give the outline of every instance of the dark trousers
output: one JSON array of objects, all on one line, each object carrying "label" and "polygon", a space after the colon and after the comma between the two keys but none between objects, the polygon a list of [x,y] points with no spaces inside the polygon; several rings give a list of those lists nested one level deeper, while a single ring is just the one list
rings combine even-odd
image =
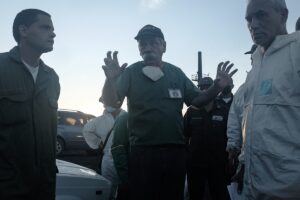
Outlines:
[{"label": "dark trousers", "polygon": [[164,145],[162,146],[152,146],[148,147],[142,146],[132,146],[130,150],[129,165],[129,188],[130,192],[129,194],[130,200],[184,200],[184,188],[186,169],[186,151],[183,145]]},{"label": "dark trousers", "polygon": [[190,196],[190,200],[201,200],[204,198],[205,190],[205,184],[208,183],[209,192],[212,200],[230,200],[230,197],[227,188],[227,177],[225,171],[225,167],[222,166],[210,167],[188,166],[187,170],[188,188]]},{"label": "dark trousers", "polygon": [[116,200],[129,200],[129,189],[128,184],[120,184],[118,187]]},{"label": "dark trousers", "polygon": [[43,177],[37,178],[38,179],[33,178],[31,182],[26,183],[22,182],[22,178],[16,177],[15,178],[8,180],[0,180],[0,199],[3,200],[55,200],[55,177],[53,181],[43,180]]}]

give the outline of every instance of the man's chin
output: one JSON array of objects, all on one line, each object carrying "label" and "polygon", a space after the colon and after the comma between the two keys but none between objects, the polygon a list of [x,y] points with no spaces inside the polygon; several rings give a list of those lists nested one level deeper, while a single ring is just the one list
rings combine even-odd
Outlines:
[{"label": "man's chin", "polygon": [[51,52],[53,49],[53,47],[48,47],[43,49],[43,53]]},{"label": "man's chin", "polygon": [[269,45],[271,43],[270,40],[266,39],[268,38],[258,37],[254,37],[253,40],[255,44],[260,46],[265,47]]},{"label": "man's chin", "polygon": [[151,56],[143,56],[143,59],[146,64],[157,63],[157,59],[155,57]]}]

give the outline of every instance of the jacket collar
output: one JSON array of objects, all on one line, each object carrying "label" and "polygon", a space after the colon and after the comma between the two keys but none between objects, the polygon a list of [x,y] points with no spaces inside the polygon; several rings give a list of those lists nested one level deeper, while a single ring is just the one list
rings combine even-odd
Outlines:
[{"label": "jacket collar", "polygon": [[[35,95],[38,95],[41,91],[45,90],[48,86],[49,81],[51,76],[50,77],[51,68],[44,64],[44,62],[40,59],[39,71],[37,77],[35,85]],[[10,50],[9,55],[13,60],[20,64],[20,68],[21,66],[24,70],[28,71],[23,63],[21,59],[19,47],[17,46]]]},{"label": "jacket collar", "polygon": [[[23,65],[24,65],[21,59],[20,51],[18,46],[16,46],[9,51],[9,56],[15,61]],[[48,71],[49,73],[51,68],[46,65],[45,64],[40,58],[40,70],[42,70],[48,73]]]},{"label": "jacket collar", "polygon": [[[276,37],[270,46],[265,53],[264,56],[269,56],[293,42],[300,40],[300,32],[298,31],[290,34],[280,35],[279,35]],[[254,57],[258,56],[262,57],[263,56],[263,52],[261,47],[259,46],[253,54]]]}]

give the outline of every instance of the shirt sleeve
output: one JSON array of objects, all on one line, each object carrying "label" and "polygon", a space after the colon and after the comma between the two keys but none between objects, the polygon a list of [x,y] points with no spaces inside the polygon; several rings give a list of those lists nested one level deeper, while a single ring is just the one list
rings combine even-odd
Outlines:
[{"label": "shirt sleeve", "polygon": [[296,74],[298,74],[300,79],[300,54],[299,55],[300,49],[300,41],[299,39],[297,43],[296,41],[294,45],[293,43],[294,47],[292,48],[293,50],[291,52],[292,63],[294,67]]},{"label": "shirt sleeve", "polygon": [[243,87],[242,85],[236,93],[229,111],[227,126],[227,139],[228,137],[227,144],[227,151],[231,150],[240,151],[242,146],[242,128],[243,108],[243,100],[242,102],[243,94]]},{"label": "shirt sleeve", "polygon": [[185,81],[184,88],[185,86],[184,91],[185,89],[184,94],[184,101],[187,106],[190,106],[194,98],[195,98],[199,95],[200,95],[201,92],[190,79],[187,78],[185,74],[184,76]]},{"label": "shirt sleeve", "polygon": [[116,84],[116,89],[117,95],[120,101],[123,101],[125,97],[126,96],[128,95],[130,84],[130,69],[128,68],[126,68],[124,72],[118,78]]},{"label": "shirt sleeve", "polygon": [[97,149],[99,146],[101,142],[101,138],[96,134],[96,119],[97,118],[93,119],[86,124],[85,125],[82,130],[84,138],[88,145],[93,149]]}]

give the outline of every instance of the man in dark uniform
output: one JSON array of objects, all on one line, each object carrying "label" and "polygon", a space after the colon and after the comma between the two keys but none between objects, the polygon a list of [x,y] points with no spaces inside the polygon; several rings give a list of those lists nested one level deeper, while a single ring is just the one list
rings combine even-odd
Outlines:
[{"label": "man in dark uniform", "polygon": [[[197,107],[193,106],[189,107],[184,117],[184,132],[187,138],[188,147],[187,166],[187,171],[188,187],[191,199],[194,200],[203,199],[204,195],[206,181],[208,184],[210,195],[213,200],[223,200],[230,199],[227,187],[228,182],[229,184],[229,177],[227,167],[227,159],[228,155],[226,151],[226,146],[227,138],[226,134],[227,124],[228,110],[227,106],[216,99],[201,107]],[[201,80],[200,85],[200,90],[207,90],[213,83],[213,79],[206,77]]]},{"label": "man in dark uniform", "polygon": [[49,14],[43,11],[35,9],[26,9],[17,14],[13,26],[13,34],[18,45],[8,52],[0,54],[0,200],[21,200],[25,199],[36,200],[55,200],[56,165],[55,161],[56,153],[57,113],[57,101],[59,97],[60,88],[58,76],[53,69],[44,64],[40,57],[44,53],[52,51],[55,34],[51,18]]},{"label": "man in dark uniform", "polygon": [[296,23],[296,31],[300,31],[300,17],[299,17]]},{"label": "man in dark uniform", "polygon": [[217,99],[219,102],[221,104],[225,106],[229,109],[230,109],[231,104],[233,100],[233,96],[234,97],[232,93],[232,90],[234,86],[232,85],[230,85],[225,88],[224,89],[218,96]]}]

